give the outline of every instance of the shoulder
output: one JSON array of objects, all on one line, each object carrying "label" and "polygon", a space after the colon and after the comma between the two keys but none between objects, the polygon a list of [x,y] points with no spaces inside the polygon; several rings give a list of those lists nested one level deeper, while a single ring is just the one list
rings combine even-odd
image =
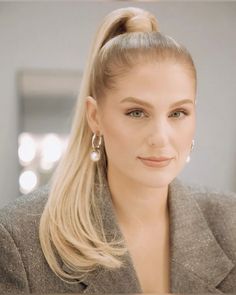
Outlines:
[{"label": "shoulder", "polygon": [[230,210],[235,209],[236,203],[236,193],[228,190],[218,190],[212,187],[204,185],[192,183],[187,182],[179,179],[175,179],[171,184],[171,188],[174,194],[183,194],[189,196],[189,200],[195,200],[201,208],[205,210],[212,209],[216,210],[217,209]]},{"label": "shoulder", "polygon": [[208,224],[214,233],[219,236],[223,236],[230,235],[236,237],[236,230],[235,232],[236,224],[236,193],[225,190],[218,190],[208,186],[188,184],[185,185],[191,197],[195,200]]},{"label": "shoulder", "polygon": [[189,184],[185,184],[188,190],[191,195],[197,202],[202,209],[207,210],[222,210],[231,211],[235,209],[236,207],[236,193],[230,191],[224,190],[218,190],[208,186],[203,185]]},{"label": "shoulder", "polygon": [[38,223],[44,208],[47,201],[51,185],[47,184],[26,195],[20,196],[15,200],[10,203],[6,206],[0,209],[0,224],[6,228],[10,232],[17,228],[20,232],[25,226],[29,227],[31,223],[32,225]]},{"label": "shoulder", "polygon": [[39,240],[38,231],[40,218],[48,198],[49,189],[49,185],[46,185],[27,195],[18,197],[17,199],[1,209],[0,210],[0,289],[0,293],[8,292],[18,292],[20,291],[29,292],[30,284],[38,284],[45,279],[45,275],[50,276],[50,272],[42,253]]},{"label": "shoulder", "polygon": [[[236,226],[236,193],[231,191],[223,190],[216,189],[212,187],[204,185],[189,183],[185,181],[179,179],[175,179],[171,185],[171,190],[172,194],[176,195],[178,200],[179,199],[190,202],[195,206],[196,205],[205,217],[209,224],[213,223],[216,224],[225,222],[228,225],[232,225]],[[178,201],[180,205],[182,201]]]}]

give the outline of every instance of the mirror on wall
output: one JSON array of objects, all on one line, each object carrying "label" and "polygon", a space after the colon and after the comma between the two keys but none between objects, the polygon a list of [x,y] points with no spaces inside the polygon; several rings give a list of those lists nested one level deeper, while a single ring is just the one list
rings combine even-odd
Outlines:
[{"label": "mirror on wall", "polygon": [[20,168],[19,183],[19,189],[22,194],[28,193],[38,187],[48,182],[58,162],[65,151],[68,140],[68,135],[70,130],[82,74],[78,72],[66,70],[22,69],[17,74],[17,86],[20,105],[20,124],[18,142],[18,156]]}]

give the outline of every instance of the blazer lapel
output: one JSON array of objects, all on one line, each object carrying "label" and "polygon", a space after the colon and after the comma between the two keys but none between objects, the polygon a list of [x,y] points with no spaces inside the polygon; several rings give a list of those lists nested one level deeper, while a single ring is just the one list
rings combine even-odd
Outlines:
[{"label": "blazer lapel", "polygon": [[[85,280],[85,282],[88,286],[84,293],[98,293],[102,292],[107,293],[114,293],[114,289],[116,293],[140,293],[142,292],[136,272],[134,268],[130,254],[127,252],[122,258],[123,264],[121,268],[112,270],[108,270],[103,267],[98,268],[94,273],[89,274]],[[123,246],[127,246],[125,244],[124,237],[120,229],[116,215],[115,210],[113,206],[112,199],[109,187],[106,180],[104,187],[97,187],[96,192],[97,200],[97,204],[100,208],[103,219],[104,230],[108,241],[112,241],[115,237],[116,238],[123,241]]]},{"label": "blazer lapel", "polygon": [[[215,287],[224,279],[234,266],[232,262],[226,255],[214,237],[196,201],[192,196],[190,190],[182,184],[180,180],[176,179],[169,186],[168,202],[170,223],[170,293],[196,293],[205,292],[222,293]],[[102,267],[97,267],[94,271],[87,273],[82,281],[85,286],[83,293],[115,293],[134,293],[143,293],[129,252],[123,256],[124,265],[119,269],[109,270]],[[97,201],[103,217],[104,229],[108,242],[116,237],[124,241],[115,213],[108,184],[106,183],[103,188],[97,189]],[[81,292],[80,284],[67,285],[67,289],[74,292]],[[63,270],[68,269],[63,264]]]},{"label": "blazer lapel", "polygon": [[206,292],[221,293],[217,286],[228,274],[234,266],[233,262],[228,258],[216,240],[209,227],[196,201],[191,194],[191,191],[177,179],[170,184],[168,202],[170,218],[170,228],[171,284],[171,293]]},{"label": "blazer lapel", "polygon": [[[116,293],[142,293],[141,287],[138,279],[137,274],[134,268],[131,257],[129,251],[122,257],[123,265],[120,269],[109,270],[106,268],[101,266],[97,267],[94,271],[87,273],[82,280],[83,284],[87,286],[82,293],[94,293],[114,293],[114,289]],[[112,201],[111,194],[107,183],[106,181],[103,187],[96,187],[96,199],[97,205],[100,209],[103,220],[104,231],[107,239],[109,241],[113,240],[116,236],[117,239],[123,240],[123,244],[125,246],[124,237],[119,227]],[[67,285],[67,289],[74,292],[81,292],[77,283],[72,285]],[[62,267],[68,274],[71,271],[62,263]]]},{"label": "blazer lapel", "polygon": [[142,291],[134,269],[130,260],[129,255],[125,255],[125,262],[123,267],[119,269],[115,270],[106,270],[102,268],[93,275],[90,275],[90,277],[87,277],[85,281],[88,287],[85,289],[84,293],[108,293],[113,294],[115,289],[115,293],[142,293]]}]

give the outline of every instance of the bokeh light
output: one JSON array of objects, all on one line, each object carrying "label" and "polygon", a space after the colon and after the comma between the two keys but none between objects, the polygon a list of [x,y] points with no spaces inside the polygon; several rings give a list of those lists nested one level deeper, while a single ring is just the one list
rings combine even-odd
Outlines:
[{"label": "bokeh light", "polygon": [[36,153],[36,146],[35,141],[31,135],[27,133],[23,133],[19,136],[19,140],[18,155],[20,163],[24,166],[28,164],[34,160]]},{"label": "bokeh light", "polygon": [[22,172],[19,178],[20,191],[24,194],[28,193],[35,189],[38,183],[38,178],[35,172],[31,170],[27,170]]}]

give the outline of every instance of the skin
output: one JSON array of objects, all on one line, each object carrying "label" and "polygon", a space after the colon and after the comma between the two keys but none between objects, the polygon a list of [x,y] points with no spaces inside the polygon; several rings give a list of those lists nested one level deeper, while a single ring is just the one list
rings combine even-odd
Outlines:
[{"label": "skin", "polygon": [[[186,66],[171,62],[138,65],[133,68],[124,76],[116,79],[116,88],[112,90],[107,90],[106,94],[101,103],[97,103],[91,96],[86,98],[86,110],[88,123],[93,133],[102,134],[108,158],[108,181],[117,215],[123,230],[133,235],[138,232],[139,237],[148,232],[153,234],[153,230],[160,232],[168,222],[168,208],[167,204],[168,186],[173,179],[177,176],[186,164],[186,159],[190,152],[195,130],[195,84],[190,71]],[[165,156],[173,158],[168,166],[160,168],[145,166],[138,157],[148,157],[150,156]],[[136,102],[121,102],[124,98],[133,97],[151,104],[150,108]],[[173,104],[186,99],[191,101],[174,107]]]},{"label": "skin", "polygon": [[[160,63],[155,63],[135,66],[124,76],[116,80],[116,89],[107,91],[106,96],[98,104],[92,97],[88,97],[86,101],[87,120],[92,132],[103,135],[103,137],[108,159],[108,166],[107,177],[117,218],[131,256],[140,283],[144,293],[170,293],[169,254],[170,256],[168,197],[168,185],[180,172],[186,163],[186,159],[190,152],[195,130],[195,84],[190,71],[187,67],[176,63]],[[172,159],[168,166],[160,168],[145,166],[138,157],[161,156],[171,157]],[[149,103],[151,107],[133,101],[120,102],[128,97],[134,97]],[[191,100],[174,107],[173,104],[186,99]]]}]

